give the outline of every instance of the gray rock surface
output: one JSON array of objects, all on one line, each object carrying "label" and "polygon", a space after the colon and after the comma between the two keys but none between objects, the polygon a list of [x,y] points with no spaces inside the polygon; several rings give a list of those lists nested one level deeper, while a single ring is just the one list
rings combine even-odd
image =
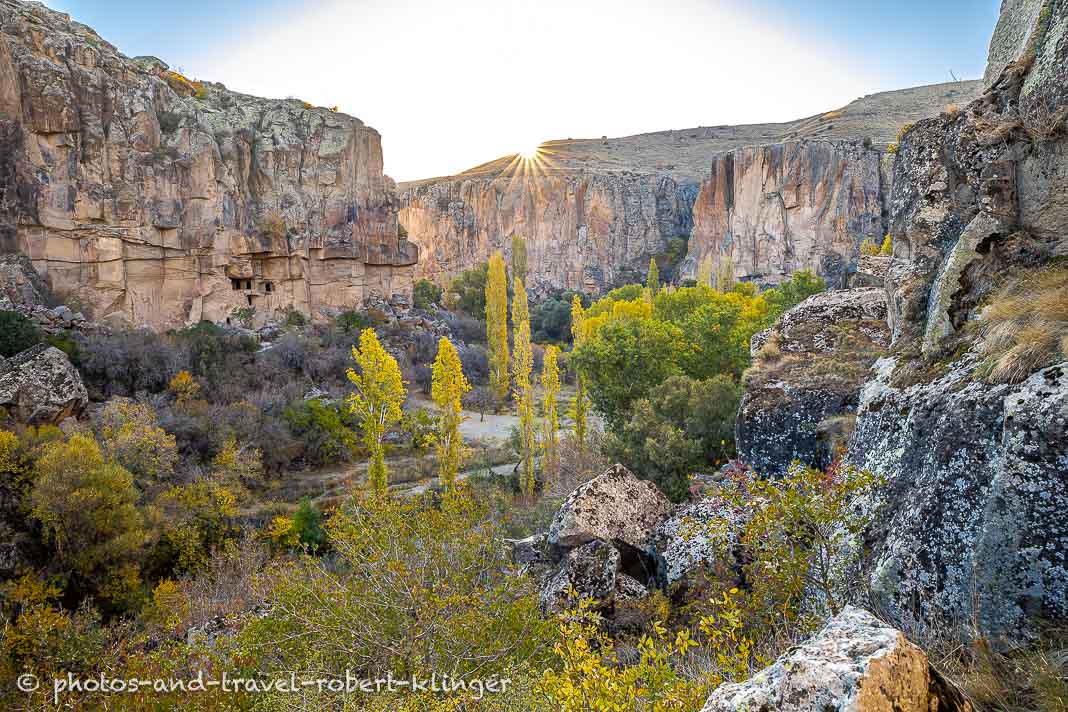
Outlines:
[{"label": "gray rock surface", "polygon": [[17,422],[31,424],[48,424],[57,425],[65,419],[79,414],[88,403],[88,396],[80,376],[65,354],[57,348],[40,344],[6,360],[0,359],[0,404]]},{"label": "gray rock surface", "polygon": [[675,584],[695,577],[706,571],[730,575],[722,569],[732,567],[736,564],[733,549],[737,542],[738,534],[745,521],[745,514],[717,497],[706,497],[695,502],[678,505],[653,534],[651,546],[657,557],[659,575],[664,585],[670,589]]},{"label": "gray rock surface", "polygon": [[966,711],[971,709],[961,695],[933,672],[923,651],[905,638],[901,632],[883,623],[867,612],[854,607],[847,607],[812,638],[784,654],[774,663],[743,683],[726,683],[717,688],[707,700],[702,712],[812,712],[818,710],[822,712],[931,712]]},{"label": "gray rock surface", "polygon": [[672,505],[665,495],[651,482],[642,480],[618,463],[601,475],[583,484],[568,496],[553,519],[548,532],[548,542],[557,547],[573,548],[595,540],[625,544],[637,550],[644,550],[653,531],[668,515]]},{"label": "gray rock surface", "polygon": [[864,288],[815,294],[786,313],[774,327],[752,337],[753,365],[745,377],[745,391],[736,422],[736,438],[739,458],[763,476],[782,476],[794,459],[804,464],[825,468],[836,455],[836,449],[844,444],[839,436],[843,419],[848,419],[855,410],[858,394],[869,367],[883,352],[889,341],[885,294],[881,288]]},{"label": "gray rock surface", "polygon": [[1044,369],[1020,385],[989,385],[975,379],[976,359],[970,358],[953,365],[945,375],[933,381],[902,388],[893,387],[894,361],[880,362],[879,377],[864,387],[848,461],[887,479],[871,501],[860,503],[875,519],[864,541],[870,549],[865,570],[872,596],[898,620],[911,626],[978,626],[979,632],[994,638],[1026,636],[1037,619],[1068,619],[1068,377],[1068,363]]}]

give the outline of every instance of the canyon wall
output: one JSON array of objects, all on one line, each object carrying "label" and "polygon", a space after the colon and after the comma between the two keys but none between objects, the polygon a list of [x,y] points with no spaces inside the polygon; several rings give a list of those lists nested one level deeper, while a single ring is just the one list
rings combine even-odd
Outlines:
[{"label": "canyon wall", "polygon": [[294,308],[314,317],[358,305],[367,297],[409,293],[418,248],[398,237],[395,194],[383,172],[380,134],[355,118],[294,100],[270,100],[235,93],[218,84],[190,81],[154,57],[127,58],[88,27],[37,4],[0,0],[0,251],[25,253],[56,292],[94,318],[162,328],[233,317],[259,324]]},{"label": "canyon wall", "polygon": [[808,269],[820,274],[831,284],[843,286],[848,275],[856,271],[859,246],[866,238],[880,244],[885,231],[883,213],[889,190],[882,172],[884,153],[860,142],[832,142],[819,140],[781,143],[735,150],[712,158],[709,177],[702,183],[694,206],[693,227],[686,261],[681,272],[685,277],[695,277],[701,260],[728,257],[733,261],[736,277],[775,284],[797,270]]},{"label": "canyon wall", "polygon": [[531,279],[538,294],[554,289],[576,289],[597,293],[629,281],[642,281],[651,256],[663,258],[679,247],[669,242],[680,237],[688,240],[686,256],[670,276],[694,279],[702,260],[731,257],[737,278],[775,284],[799,269],[813,269],[835,285],[845,284],[856,269],[860,243],[869,238],[880,243],[887,230],[886,216],[893,154],[888,148],[903,126],[973,99],[982,86],[974,80],[868,95],[834,111],[789,123],[702,127],[609,139],[573,139],[545,142],[533,158],[506,156],[455,176],[402,183],[400,220],[411,239],[424,250],[417,275],[441,281],[484,261],[495,251],[509,252],[512,233],[525,238],[530,255]]},{"label": "canyon wall", "polygon": [[512,234],[526,238],[529,268],[528,287],[539,296],[556,288],[599,293],[624,282],[639,280],[647,268],[650,256],[665,252],[669,238],[687,236],[692,226],[692,209],[696,186],[678,183],[669,176],[628,174],[604,175],[563,174],[543,175],[505,175],[459,178],[409,187],[402,198],[401,221],[424,254],[416,274],[429,278],[454,274],[483,262],[496,250],[510,256]]}]

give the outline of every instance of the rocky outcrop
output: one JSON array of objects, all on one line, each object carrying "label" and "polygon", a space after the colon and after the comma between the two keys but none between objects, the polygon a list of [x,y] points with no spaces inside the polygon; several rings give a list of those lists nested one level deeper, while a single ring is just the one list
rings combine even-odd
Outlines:
[{"label": "rocky outcrop", "polygon": [[731,580],[740,563],[737,548],[739,534],[745,526],[747,515],[718,496],[706,496],[694,502],[682,504],[674,508],[671,514],[653,533],[650,549],[656,553],[660,583],[670,591],[699,584],[702,572],[717,577],[722,581]]},{"label": "rocky outcrop", "polygon": [[[736,277],[774,284],[798,269],[813,269],[840,287],[856,269],[859,244],[866,238],[881,240],[886,231],[884,213],[889,193],[886,148],[902,126],[976,97],[980,82],[961,82],[870,95],[832,112],[782,124],[702,127],[609,139],[569,139],[544,143],[535,158],[505,157],[450,177],[402,183],[401,223],[423,252],[417,275],[440,281],[485,261],[495,250],[509,255],[512,234],[525,238],[529,256],[531,289],[540,294],[557,288],[600,292],[628,281],[642,281],[651,256],[660,258],[662,279],[694,277],[703,258],[733,258]],[[683,243],[679,238],[688,240],[688,256],[677,265]]]},{"label": "rocky outcrop", "polygon": [[934,380],[905,387],[891,385],[897,367],[891,359],[879,363],[879,377],[865,386],[849,454],[849,462],[885,478],[886,482],[863,507],[874,520],[863,542],[868,549],[866,572],[872,597],[898,620],[912,626],[966,624],[993,638],[1026,636],[1036,620],[1068,619],[1068,481],[1068,363],[1044,369],[1020,385],[988,385],[975,378],[979,360],[971,358],[952,366],[946,374]]},{"label": "rocky outcrop", "polygon": [[4,193],[0,250],[26,253],[59,297],[77,301],[91,317],[159,327],[179,326],[204,319],[221,322],[240,310],[260,323],[291,307],[316,317],[325,311],[358,306],[367,296],[409,292],[418,249],[398,237],[395,198],[383,173],[379,133],[352,117],[295,100],[268,100],[241,94],[214,83],[189,81],[154,57],[127,58],[85,26],[39,4],[0,0],[0,164],[0,190]]},{"label": "rocky outcrop", "polygon": [[642,598],[649,594],[647,588],[637,580],[621,570],[622,562],[620,551],[609,543],[595,540],[569,551],[554,574],[542,588],[539,601],[542,610],[547,613],[565,610],[573,592],[592,599],[600,605],[613,604],[620,601]]},{"label": "rocky outcrop", "polygon": [[33,347],[7,360],[0,357],[0,405],[16,422],[35,425],[44,424],[58,425],[62,420],[79,415],[88,403],[88,395],[80,376],[65,354],[56,348],[42,344]]},{"label": "rocky outcrop", "polygon": [[853,142],[797,141],[735,150],[710,160],[710,176],[703,181],[694,205],[693,226],[688,255],[681,274],[695,278],[701,260],[730,258],[737,278],[764,283],[778,283],[797,270],[808,269],[824,277],[831,286],[844,287],[849,274],[856,272],[860,244],[867,239],[880,242],[885,232],[883,212],[888,192],[882,172],[884,153],[858,140]]},{"label": "rocky outcrop", "polygon": [[743,683],[726,683],[717,688],[707,700],[702,712],[753,712],[759,710],[782,712],[882,712],[892,710],[923,712],[969,712],[972,708],[958,691],[933,671],[924,652],[906,639],[901,632],[883,623],[867,612],[853,607],[847,607],[812,638],[786,653],[773,664]]},{"label": "rocky outcrop", "polygon": [[548,542],[553,546],[571,548],[596,540],[614,542],[640,550],[644,550],[655,528],[666,518],[671,507],[670,501],[652,482],[641,480],[623,466],[616,464],[601,475],[583,484],[568,496],[553,519],[548,532]]},{"label": "rocky outcrop", "polygon": [[870,367],[889,345],[885,293],[875,287],[815,294],[783,315],[775,327],[753,336],[751,347],[755,359],[745,378],[745,391],[737,418],[736,439],[740,459],[764,477],[782,476],[794,460],[821,468],[830,464],[846,442],[861,388]]},{"label": "rocky outcrop", "polygon": [[[1015,343],[1033,357],[1010,383],[993,381],[991,355],[983,339],[987,311],[1001,286],[1041,271],[1055,279],[1059,272],[1045,268],[1068,256],[1068,126],[1068,1],[1007,2],[992,44],[988,89],[976,101],[919,123],[905,134],[896,155],[889,218],[894,253],[884,277],[891,353],[867,375],[868,354],[855,362],[865,373],[844,462],[875,473],[883,484],[871,495],[853,503],[872,523],[857,542],[863,585],[880,609],[908,630],[959,631],[997,641],[1019,642],[1037,632],[1037,621],[1068,619],[1068,528],[1063,513],[1068,505],[1068,439],[1068,368],[1060,348],[1043,346],[1064,320],[1049,307],[1061,293],[1051,281],[1032,301],[1044,315],[1029,338]],[[779,419],[769,428],[759,422],[770,406],[741,413],[738,427],[742,450],[764,455],[812,443],[811,419]],[[801,388],[826,370],[818,359],[782,377],[784,391]],[[869,335],[844,334],[839,349],[870,342]],[[1004,325],[1023,338],[1027,324],[1023,319]]]}]

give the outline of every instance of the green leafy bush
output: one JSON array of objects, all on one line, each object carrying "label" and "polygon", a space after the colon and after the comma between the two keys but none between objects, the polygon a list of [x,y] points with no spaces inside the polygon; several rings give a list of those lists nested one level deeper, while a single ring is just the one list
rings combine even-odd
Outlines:
[{"label": "green leafy bush", "polygon": [[442,300],[443,290],[440,286],[425,279],[420,279],[415,282],[413,289],[413,302],[415,307],[421,309],[428,309],[435,305],[440,304]]},{"label": "green leafy bush", "polygon": [[40,332],[30,319],[20,313],[12,311],[0,311],[0,356],[10,357],[39,343],[41,339]]}]

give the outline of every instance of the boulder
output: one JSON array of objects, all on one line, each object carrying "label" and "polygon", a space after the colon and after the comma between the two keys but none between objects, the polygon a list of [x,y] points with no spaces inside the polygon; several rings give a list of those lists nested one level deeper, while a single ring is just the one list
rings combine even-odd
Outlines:
[{"label": "boulder", "polygon": [[745,514],[720,498],[712,496],[676,507],[669,517],[657,527],[650,541],[656,556],[659,581],[669,589],[680,583],[688,587],[703,572],[714,572],[721,575],[736,565],[735,552],[739,533],[745,521]]},{"label": "boulder", "polygon": [[745,379],[745,391],[737,418],[736,439],[740,458],[762,476],[782,476],[794,460],[821,468],[830,464],[845,441],[836,436],[854,413],[860,389],[870,366],[884,351],[889,342],[885,293],[882,289],[861,288],[815,294],[783,315],[775,326],[754,336],[751,345],[755,360]]},{"label": "boulder", "polygon": [[763,710],[779,712],[886,712],[893,710],[920,712],[970,711],[971,707],[960,694],[933,671],[924,652],[906,639],[901,632],[883,623],[867,612],[853,607],[847,607],[829,622],[815,636],[783,655],[774,663],[743,683],[726,683],[717,688],[708,699],[702,712],[754,712]]},{"label": "boulder", "polygon": [[652,482],[640,480],[622,465],[615,464],[604,473],[580,486],[568,496],[553,519],[548,534],[548,540],[551,545],[564,548],[572,548],[596,540],[623,544],[638,550],[644,550],[653,531],[667,517],[671,507],[670,501]]},{"label": "boulder", "polygon": [[622,558],[618,549],[604,541],[592,541],[570,551],[564,558],[556,572],[547,581],[540,594],[540,606],[544,613],[559,612],[567,607],[569,592],[572,588],[580,597],[593,599],[600,607],[609,607],[617,601],[642,598],[648,595],[648,590],[639,580],[621,570]]},{"label": "boulder", "polygon": [[0,407],[5,408],[18,422],[30,424],[50,424],[57,425],[65,419],[80,414],[87,404],[88,396],[80,376],[67,357],[65,353],[54,347],[39,344],[5,361],[0,358]]},{"label": "boulder", "polygon": [[946,373],[928,382],[906,386],[893,381],[905,367],[888,358],[878,363],[876,378],[864,388],[847,462],[886,479],[871,499],[859,503],[872,518],[866,539],[865,572],[868,586],[880,609],[911,627],[929,622],[973,628],[989,638],[1025,639],[1038,619],[1068,619],[1068,441],[1068,362],[1041,370],[1019,385],[985,383],[976,376],[982,362],[970,355],[946,367]]}]

